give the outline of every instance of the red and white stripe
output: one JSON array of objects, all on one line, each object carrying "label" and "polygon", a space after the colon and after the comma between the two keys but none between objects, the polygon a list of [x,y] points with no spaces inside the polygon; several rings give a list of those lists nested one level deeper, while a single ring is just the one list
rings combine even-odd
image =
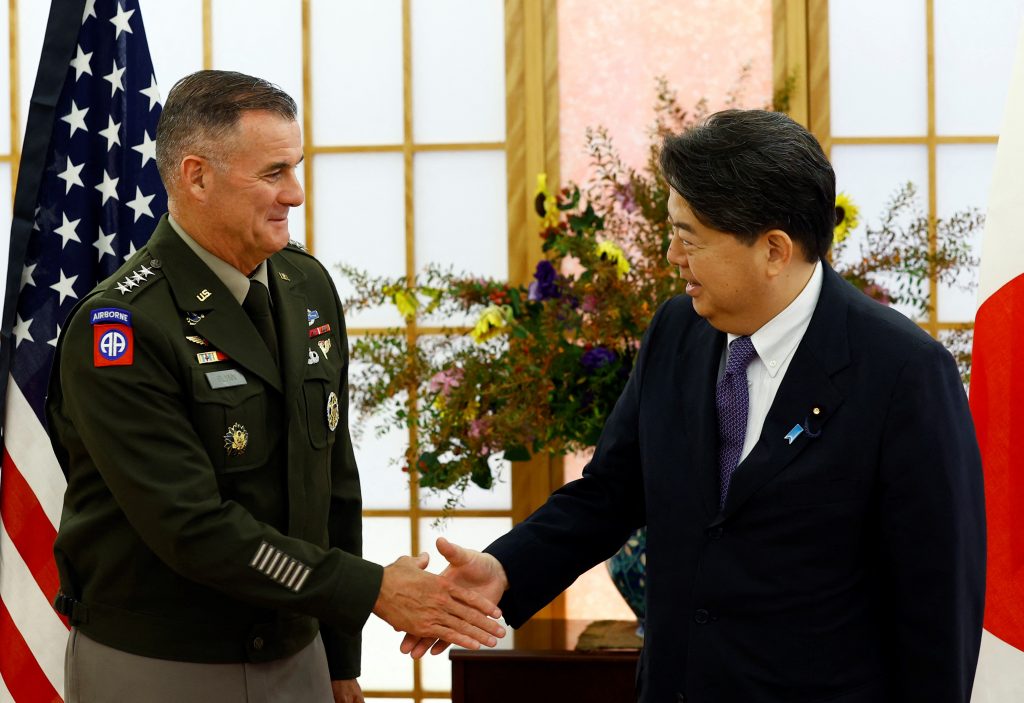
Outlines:
[{"label": "red and white stripe", "polygon": [[50,606],[59,586],[52,548],[59,522],[66,482],[51,448],[49,439],[15,380],[10,378],[8,388],[5,438],[0,475],[0,642],[4,643],[0,657],[0,703],[10,701],[61,702],[64,688],[64,654],[68,633],[67,624]]},{"label": "red and white stripe", "polygon": [[1024,169],[1024,30],[1022,26],[997,155],[982,248],[979,301],[975,324],[970,402],[983,459],[988,530],[988,561],[985,626],[973,700],[977,703],[1019,703],[1024,700],[1024,188],[1020,179]]}]

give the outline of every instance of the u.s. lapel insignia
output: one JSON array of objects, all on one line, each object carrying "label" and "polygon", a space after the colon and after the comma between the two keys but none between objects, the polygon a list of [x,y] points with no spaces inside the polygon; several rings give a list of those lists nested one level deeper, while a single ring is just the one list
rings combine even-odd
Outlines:
[{"label": "u.s. lapel insignia", "polygon": [[319,314],[317,310],[309,309],[307,307],[307,318],[308,326],[312,327],[312,326],[317,319],[319,319]]},{"label": "u.s. lapel insignia", "polygon": [[323,353],[324,356],[326,357],[331,348],[331,340],[328,338],[324,339],[318,340],[318,345]]},{"label": "u.s. lapel insignia", "polygon": [[239,423],[234,423],[227,431],[224,436],[224,444],[226,451],[229,456],[238,456],[244,453],[248,445],[249,434],[245,427]]},{"label": "u.s. lapel insignia", "polygon": [[315,351],[309,348],[308,353],[308,358],[307,365],[313,365],[319,363],[320,359],[319,354]]},{"label": "u.s. lapel insignia", "polygon": [[185,318],[186,322],[191,326],[197,325],[206,315],[191,312],[187,312]]},{"label": "u.s. lapel insignia", "polygon": [[204,302],[213,295],[206,289],[204,289],[196,294],[197,301]]},{"label": "u.s. lapel insignia", "polygon": [[328,427],[330,431],[334,431],[339,423],[340,415],[339,403],[337,394],[332,391],[328,397],[326,408]]},{"label": "u.s. lapel insignia", "polygon": [[204,347],[209,346],[209,342],[204,338],[200,336],[194,335],[186,335],[185,339],[193,343]]}]

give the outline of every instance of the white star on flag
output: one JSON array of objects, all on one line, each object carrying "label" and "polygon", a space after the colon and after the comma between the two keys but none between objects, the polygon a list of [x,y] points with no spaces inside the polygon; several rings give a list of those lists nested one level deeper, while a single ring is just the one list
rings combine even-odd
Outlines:
[{"label": "white star on flag", "polygon": [[115,40],[119,37],[122,32],[133,33],[129,23],[130,18],[134,14],[135,9],[125,12],[122,4],[118,2],[118,13],[109,21],[116,27]]},{"label": "white star on flag", "polygon": [[112,178],[104,169],[103,176],[103,181],[94,188],[103,195],[101,205],[105,205],[109,198],[119,200],[116,188],[120,178]]},{"label": "white star on flag", "polygon": [[85,117],[90,108],[79,109],[73,100],[71,110],[68,115],[63,116],[61,120],[66,122],[70,125],[71,131],[73,137],[78,129],[88,132],[85,122]]},{"label": "white star on flag", "polygon": [[46,343],[52,347],[56,347],[59,339],[61,327],[58,323],[55,336]]},{"label": "white star on flag", "polygon": [[59,272],[60,280],[56,283],[50,286],[51,289],[56,291],[60,294],[60,298],[58,304],[63,304],[65,298],[70,297],[76,299],[79,297],[74,291],[73,286],[78,277],[77,275],[67,278],[61,269]]},{"label": "white star on flag", "polygon": [[149,99],[149,109],[152,110],[156,105],[161,104],[161,99],[155,76],[151,74],[151,83],[149,87],[140,90],[139,92]]},{"label": "white star on flag", "polygon": [[84,184],[80,176],[81,171],[84,167],[84,162],[76,166],[69,157],[67,161],[66,169],[57,176],[65,181],[66,187],[65,194],[69,193],[72,187],[76,185],[84,188]]},{"label": "white star on flag", "polygon": [[76,232],[76,228],[81,219],[76,219],[70,222],[65,213],[61,213],[63,222],[61,226],[53,230],[63,238],[61,249],[63,250],[67,243],[72,240],[80,243],[81,241]]},{"label": "white star on flag", "polygon": [[107,81],[111,84],[111,98],[115,95],[118,90],[124,90],[123,85],[123,75],[125,71],[124,67],[118,68],[115,58],[113,62],[112,72],[103,77]]},{"label": "white star on flag", "polygon": [[21,285],[19,291],[23,289],[27,285],[35,286],[34,275],[34,271],[38,264],[31,264],[25,265],[22,271]]},{"label": "white star on flag", "polygon": [[129,240],[129,250],[123,258],[126,261],[137,252],[133,241]]},{"label": "white star on flag", "polygon": [[120,133],[121,123],[115,123],[112,116],[108,116],[108,126],[104,129],[99,131],[100,135],[107,139],[107,148],[108,152],[112,149],[115,144],[119,146],[121,145],[119,131]]},{"label": "white star on flag", "polygon": [[81,46],[77,46],[77,56],[71,61],[71,66],[76,70],[76,82],[84,74],[92,75],[90,60],[94,52],[84,53]]},{"label": "white star on flag", "polygon": [[32,322],[31,318],[27,320],[22,320],[21,315],[17,313],[16,318],[16,323],[12,330],[16,340],[15,347],[17,347],[23,340],[35,341],[30,333],[29,328]]},{"label": "white star on flag", "polygon": [[108,254],[115,257],[115,253],[112,246],[112,243],[117,233],[105,234],[102,227],[98,228],[99,234],[97,239],[92,245],[98,249],[97,261],[101,261],[103,256]]},{"label": "white star on flag", "polygon": [[155,160],[155,141],[149,138],[148,132],[144,132],[143,143],[130,147],[134,150],[141,154],[142,160],[141,166],[144,167],[150,159]]},{"label": "white star on flag", "polygon": [[134,221],[137,222],[141,216],[146,215],[152,218],[153,214],[150,208],[149,203],[154,199],[155,195],[144,196],[140,188],[136,186],[136,197],[125,204],[134,211]]},{"label": "white star on flag", "polygon": [[87,0],[81,23],[84,24],[86,20],[90,17],[97,18],[95,7],[95,0]]}]

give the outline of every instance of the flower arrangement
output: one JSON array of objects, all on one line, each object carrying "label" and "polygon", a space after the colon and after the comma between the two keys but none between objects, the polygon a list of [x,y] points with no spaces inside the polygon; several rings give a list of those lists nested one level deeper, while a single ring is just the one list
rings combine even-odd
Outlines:
[{"label": "flower arrangement", "polygon": [[[447,327],[442,334],[419,338],[413,345],[404,329],[363,336],[353,342],[352,401],[360,416],[383,418],[380,432],[392,427],[414,428],[417,440],[408,448],[404,470],[417,472],[421,487],[450,491],[449,507],[454,507],[470,482],[490,489],[499,460],[526,460],[534,453],[563,454],[593,446],[628,377],[643,333],[659,304],[683,289],[676,269],[664,261],[671,234],[667,210],[668,188],[657,167],[657,148],[666,133],[679,133],[708,114],[706,102],[684,111],[666,82],[659,79],[649,158],[644,169],[633,169],[623,164],[604,129],[589,129],[585,139],[594,175],[583,188],[572,184],[553,193],[542,173],[538,179],[535,201],[544,258],[537,263],[532,282],[524,286],[466,276],[432,265],[414,280],[373,278],[348,266],[340,267],[355,286],[355,296],[344,304],[350,311],[391,302],[407,320],[447,322],[460,316],[475,320],[469,330]],[[859,256],[848,265],[852,232],[858,225],[858,207],[843,193],[837,200],[834,258],[842,275],[882,304],[899,303],[922,315],[928,303],[928,278],[932,272],[941,280],[956,280],[975,263],[963,241],[981,222],[977,212],[960,214],[938,224],[938,247],[929,248],[927,218],[917,213],[913,187],[908,184],[895,195],[877,227],[866,226]]]}]

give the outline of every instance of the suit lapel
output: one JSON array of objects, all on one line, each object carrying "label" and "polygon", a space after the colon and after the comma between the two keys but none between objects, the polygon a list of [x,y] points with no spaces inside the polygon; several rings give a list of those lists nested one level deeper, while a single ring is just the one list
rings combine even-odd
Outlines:
[{"label": "suit lapel", "polygon": [[290,264],[282,255],[276,254],[269,261],[269,272],[270,288],[275,308],[281,357],[281,371],[283,376],[286,399],[292,398],[300,386],[309,357],[309,329],[307,313],[307,301],[304,290],[305,275],[298,269]]},{"label": "suit lapel", "polygon": [[[844,395],[833,383],[832,376],[850,363],[846,320],[847,310],[845,282],[824,263],[824,274],[821,294],[807,330],[797,349],[767,416],[758,442],[745,460],[741,462],[733,475],[725,507],[713,524],[719,523],[733,513],[754,493],[783,470],[813,441],[820,441],[817,437],[843,401]],[[806,428],[790,442],[785,436],[798,424]]]},{"label": "suit lapel", "polygon": [[694,472],[702,500],[709,515],[717,514],[719,501],[718,450],[719,442],[715,391],[717,376],[726,335],[710,326],[705,320],[699,320],[693,333],[696,338],[682,349],[677,360],[682,382],[674,391],[679,401],[689,406],[696,402],[699,407],[686,407],[680,416],[690,418],[685,429],[691,454],[689,458],[691,470]]},{"label": "suit lapel", "polygon": [[193,326],[197,333],[209,341],[212,347],[222,352],[246,369],[256,374],[278,391],[282,390],[281,376],[266,345],[242,308],[216,275],[193,253],[166,221],[162,220],[149,243],[149,248],[162,262],[162,269],[167,279],[176,303],[183,312],[201,314],[202,318]]}]

